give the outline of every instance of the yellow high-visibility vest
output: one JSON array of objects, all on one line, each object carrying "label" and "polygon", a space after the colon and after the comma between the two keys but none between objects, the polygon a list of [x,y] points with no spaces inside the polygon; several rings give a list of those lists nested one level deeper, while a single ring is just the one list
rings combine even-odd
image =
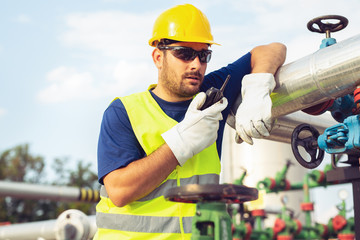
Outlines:
[{"label": "yellow high-visibility vest", "polygon": [[[178,166],[155,190],[146,196],[121,208],[114,205],[108,196],[103,185],[100,192],[101,199],[96,208],[97,212],[96,220],[98,229],[94,239],[119,239],[123,240],[130,239],[152,239],[161,240],[165,239],[174,240],[191,238],[192,221],[196,208],[196,204],[190,203],[178,203],[165,200],[164,195],[167,190],[174,187],[189,184],[218,184],[221,167],[216,147],[215,143],[187,161],[182,167]],[[149,91],[145,91],[120,98],[125,107],[135,134],[144,151],[148,155],[165,143],[161,135],[162,134],[177,124],[175,120],[166,115],[151,95]]]}]

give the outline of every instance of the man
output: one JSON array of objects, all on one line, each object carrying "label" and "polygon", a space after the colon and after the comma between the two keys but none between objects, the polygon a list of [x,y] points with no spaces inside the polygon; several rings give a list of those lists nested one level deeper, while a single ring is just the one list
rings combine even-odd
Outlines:
[{"label": "man", "polygon": [[[99,182],[104,185],[101,190],[101,200],[97,206],[97,222],[98,230],[94,239],[190,239],[192,218],[195,213],[195,204],[170,202],[164,199],[165,192],[170,188],[187,184],[219,184],[221,145],[225,120],[241,88],[243,101],[236,114],[237,130],[240,138],[252,145],[252,137],[268,136],[272,126],[270,93],[275,87],[274,74],[279,66],[284,62],[286,49],[282,44],[276,43],[257,47],[233,63],[204,77],[207,65],[211,56],[210,46],[215,43],[211,34],[209,22],[204,14],[192,5],[186,4],[171,8],[160,15],[154,25],[153,36],[148,43],[154,47],[152,58],[158,70],[158,84],[152,86],[146,91],[115,99],[104,113],[99,140],[98,155]],[[199,110],[206,99],[205,91],[212,86],[219,89],[229,73],[231,77],[224,91],[224,98],[203,110]]]}]

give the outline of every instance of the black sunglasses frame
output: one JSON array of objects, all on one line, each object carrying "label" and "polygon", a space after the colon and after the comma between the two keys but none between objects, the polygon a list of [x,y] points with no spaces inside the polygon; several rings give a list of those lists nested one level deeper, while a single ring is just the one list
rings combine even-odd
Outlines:
[{"label": "black sunglasses frame", "polygon": [[207,63],[209,62],[211,58],[212,50],[206,49],[208,50],[205,50],[197,51],[189,47],[179,46],[158,46],[156,47],[160,50],[170,50],[175,57],[185,61],[191,61],[198,57],[201,63]]}]

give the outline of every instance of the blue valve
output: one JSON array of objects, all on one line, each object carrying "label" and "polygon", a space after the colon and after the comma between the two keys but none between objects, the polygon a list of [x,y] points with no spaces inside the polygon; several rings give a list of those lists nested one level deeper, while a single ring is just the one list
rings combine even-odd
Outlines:
[{"label": "blue valve", "polygon": [[330,46],[336,43],[336,39],[334,38],[325,38],[324,40],[323,38],[321,45],[320,44],[320,49]]},{"label": "blue valve", "polygon": [[317,141],[319,148],[325,151],[330,154],[335,154],[342,153],[354,155],[360,155],[360,115],[356,115],[348,117],[344,121],[344,122],[333,126],[326,129],[323,134],[319,136]]}]

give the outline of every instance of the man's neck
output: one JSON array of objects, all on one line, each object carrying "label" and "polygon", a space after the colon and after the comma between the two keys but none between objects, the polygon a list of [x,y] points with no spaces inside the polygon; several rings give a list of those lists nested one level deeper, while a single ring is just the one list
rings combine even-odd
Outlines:
[{"label": "man's neck", "polygon": [[152,91],[155,95],[164,100],[170,102],[178,102],[185,101],[191,99],[193,98],[191,97],[181,97],[175,94],[174,94],[167,90],[163,88],[159,85],[157,85]]}]

